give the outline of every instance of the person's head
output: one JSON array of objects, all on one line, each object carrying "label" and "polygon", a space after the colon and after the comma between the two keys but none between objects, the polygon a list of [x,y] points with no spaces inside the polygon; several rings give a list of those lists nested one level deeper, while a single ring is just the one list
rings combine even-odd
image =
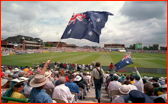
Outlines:
[{"label": "person's head", "polygon": [[143,80],[143,84],[147,83],[147,82],[145,78],[141,79]]},{"label": "person's head", "polygon": [[129,81],[130,77],[128,76],[126,76],[126,81]]},{"label": "person's head", "polygon": [[118,76],[114,76],[113,79],[114,77],[114,81],[118,81]]},{"label": "person's head", "polygon": [[83,75],[86,76],[88,74],[85,72],[83,72]]},{"label": "person's head", "polygon": [[154,88],[152,84],[148,83],[145,83],[144,86],[144,93],[148,94],[152,94],[154,92]]},{"label": "person's head", "polygon": [[65,84],[66,79],[64,78],[66,77],[60,77],[59,80],[60,85],[61,84]]},{"label": "person's head", "polygon": [[96,62],[96,67],[100,67],[100,63],[98,62]]},{"label": "person's head", "polygon": [[135,75],[135,80],[139,81],[140,80],[140,76],[139,75]]},{"label": "person's head", "polygon": [[23,89],[23,85],[25,84],[21,83],[20,84],[16,84],[16,85],[12,87],[13,91],[18,92],[20,93]]},{"label": "person's head", "polygon": [[130,81],[133,81],[134,79],[134,77],[132,76],[130,76]]},{"label": "person's head", "polygon": [[20,72],[19,75],[19,77],[24,77],[24,72]]},{"label": "person's head", "polygon": [[46,75],[41,74],[37,74],[37,76],[36,74],[32,80],[31,78],[29,85],[32,87],[34,87],[38,89],[44,89],[46,85],[46,83],[49,79],[46,77],[44,76]]},{"label": "person's head", "polygon": [[165,84],[161,86],[164,93],[165,92],[167,91],[167,84]]},{"label": "person's head", "polygon": [[159,84],[158,83],[154,83],[152,84],[154,88],[160,87],[159,86]]},{"label": "person's head", "polygon": [[129,81],[124,81],[123,84],[124,86],[124,84],[127,85],[131,84],[131,82]]},{"label": "person's head", "polygon": [[74,77],[73,75],[69,75],[68,77],[69,81],[72,81]]},{"label": "person's head", "polygon": [[123,85],[119,88],[119,92],[123,95],[125,95],[129,94],[130,91],[130,87],[127,85]]},{"label": "person's head", "polygon": [[155,77],[150,80],[153,82],[157,82],[159,80]]}]

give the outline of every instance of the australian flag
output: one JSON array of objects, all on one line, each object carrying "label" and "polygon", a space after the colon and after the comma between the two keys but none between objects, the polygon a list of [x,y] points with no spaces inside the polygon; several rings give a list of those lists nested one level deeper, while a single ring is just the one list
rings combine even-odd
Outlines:
[{"label": "australian flag", "polygon": [[108,15],[114,15],[108,12],[91,11],[87,11],[87,12],[75,14],[73,14],[61,38],[62,39],[72,38],[79,39],[85,39],[90,40],[90,41],[99,43],[99,37],[101,33],[101,29],[105,26],[105,22],[106,23],[108,19]]},{"label": "australian flag", "polygon": [[130,65],[128,64],[133,64],[132,59],[131,61],[131,56],[129,54],[127,55],[121,60],[116,64],[115,65],[115,66],[117,69],[118,70],[125,66]]}]

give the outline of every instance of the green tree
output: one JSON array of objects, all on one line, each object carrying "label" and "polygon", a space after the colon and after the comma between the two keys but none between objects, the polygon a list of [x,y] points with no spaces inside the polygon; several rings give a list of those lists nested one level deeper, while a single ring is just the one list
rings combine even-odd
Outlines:
[{"label": "green tree", "polygon": [[51,47],[54,47],[54,45],[52,44],[48,45]]},{"label": "green tree", "polygon": [[143,50],[148,50],[148,48],[149,47],[145,46],[144,45]]},{"label": "green tree", "polygon": [[49,47],[49,44],[47,43],[45,43],[45,47]]},{"label": "green tree", "polygon": [[153,46],[150,46],[149,44],[149,50],[153,50]]},{"label": "green tree", "polygon": [[166,50],[167,50],[167,46],[163,49]]},{"label": "green tree", "polygon": [[130,45],[129,49],[133,49],[133,47],[134,46]]},{"label": "green tree", "polygon": [[134,43],[132,48],[135,50],[135,45]]}]

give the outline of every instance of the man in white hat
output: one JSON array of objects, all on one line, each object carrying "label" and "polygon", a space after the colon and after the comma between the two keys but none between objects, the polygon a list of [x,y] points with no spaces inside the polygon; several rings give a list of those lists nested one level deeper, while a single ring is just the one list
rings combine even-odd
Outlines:
[{"label": "man in white hat", "polygon": [[129,95],[130,89],[131,88],[127,85],[123,85],[119,88],[119,93],[120,91],[121,95],[116,97],[115,98],[112,102],[113,103],[125,103],[124,99],[124,95],[125,97],[128,93]]},{"label": "man in white hat", "polygon": [[164,94],[158,96],[161,97],[165,100],[166,104],[167,102],[167,84],[165,84],[161,86]]},{"label": "man in white hat", "polygon": [[51,76],[51,72],[45,72],[45,77],[49,79],[46,83],[46,85],[45,89],[53,89],[55,87],[53,83],[52,84],[52,80],[50,76]]},{"label": "man in white hat", "polygon": [[46,90],[44,90],[44,89],[46,85],[46,83],[48,80],[49,79],[44,76],[46,75],[38,74],[29,82],[31,83],[29,83],[32,88],[33,86],[33,88],[30,93],[30,102],[33,103],[53,103],[52,98],[51,100],[50,94],[49,96],[46,92]]},{"label": "man in white hat", "polygon": [[46,75],[44,75],[47,68],[51,61],[52,60],[47,60],[47,61],[44,66],[40,74],[38,74],[32,79],[31,79],[30,83],[29,83],[31,87],[35,87],[31,90],[30,95],[30,102],[33,103],[53,103],[52,99],[51,99],[50,95],[48,95],[44,89],[46,85],[46,83],[49,79],[44,76]]},{"label": "man in white hat", "polygon": [[74,97],[71,93],[69,88],[66,86],[65,85],[65,80],[66,82],[65,77],[60,77],[59,80],[60,85],[54,88],[54,89],[53,93],[52,98],[58,98],[62,99],[66,101],[66,103],[74,103],[75,102]]}]

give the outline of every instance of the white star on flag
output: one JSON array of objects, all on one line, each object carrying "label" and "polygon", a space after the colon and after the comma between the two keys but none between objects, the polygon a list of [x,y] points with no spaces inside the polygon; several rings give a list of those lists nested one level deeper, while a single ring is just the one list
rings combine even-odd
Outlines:
[{"label": "white star on flag", "polygon": [[70,29],[67,34],[67,35],[71,33],[71,29]]},{"label": "white star on flag", "polygon": [[90,36],[93,35],[92,31],[88,31],[90,32],[88,33]]},{"label": "white star on flag", "polygon": [[129,61],[126,61],[126,63],[129,63]]},{"label": "white star on flag", "polygon": [[100,22],[101,21],[100,18],[96,18],[98,19],[95,21]]}]

